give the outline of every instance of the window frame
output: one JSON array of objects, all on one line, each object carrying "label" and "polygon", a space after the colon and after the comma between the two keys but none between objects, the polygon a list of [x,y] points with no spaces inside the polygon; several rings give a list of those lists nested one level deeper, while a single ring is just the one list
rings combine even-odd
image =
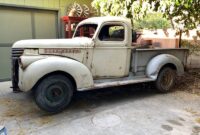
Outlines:
[{"label": "window frame", "polygon": [[[113,24],[115,25],[111,24],[113,25],[104,25],[100,31],[98,37],[99,40],[102,41],[124,41],[125,39],[125,27],[122,25],[117,25]],[[122,28],[117,30],[123,30],[123,33],[122,38],[112,37],[111,36],[110,32],[112,31],[109,31],[113,28],[116,27],[120,27]],[[107,40],[101,39],[100,40],[100,35],[103,36],[101,34],[103,33],[101,33],[104,27],[105,27],[108,26],[108,30],[107,28],[108,32],[107,30],[108,34],[107,32],[108,37],[104,38]]]},{"label": "window frame", "polygon": [[[98,28],[98,24],[94,23],[90,24],[92,23],[84,23],[86,24],[77,25],[77,26],[73,35],[73,38],[76,38],[81,36],[76,36],[76,32],[78,31],[78,28],[84,25],[96,25],[97,26],[95,31],[93,35],[94,36],[90,38],[92,39],[95,37],[95,36],[97,32]],[[89,38],[91,37],[89,37],[87,37]]]},{"label": "window frame", "polygon": [[[123,22],[106,22],[104,23],[99,27],[97,32],[96,35],[97,46],[102,46],[107,47],[111,46],[109,47],[117,47],[115,46],[119,47],[123,47],[128,45],[128,34],[127,36],[128,32],[128,26]],[[107,25],[112,25],[123,26],[124,28],[124,40],[122,41],[103,41],[99,39],[99,36],[100,32],[104,26],[105,26]]]}]

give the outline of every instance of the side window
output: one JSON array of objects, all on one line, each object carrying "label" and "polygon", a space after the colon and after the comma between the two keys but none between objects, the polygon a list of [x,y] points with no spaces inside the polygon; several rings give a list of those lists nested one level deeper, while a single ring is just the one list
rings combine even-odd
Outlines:
[{"label": "side window", "polygon": [[78,27],[74,36],[75,37],[85,37],[92,38],[96,30],[97,26],[97,24],[84,24],[86,25],[82,25]]},{"label": "side window", "polygon": [[124,41],[125,35],[125,29],[123,25],[104,25],[101,30],[99,34],[99,40],[104,41]]}]

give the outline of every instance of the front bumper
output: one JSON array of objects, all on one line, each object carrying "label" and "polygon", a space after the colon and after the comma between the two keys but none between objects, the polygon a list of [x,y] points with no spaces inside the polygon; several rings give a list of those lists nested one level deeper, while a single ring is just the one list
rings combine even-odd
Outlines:
[{"label": "front bumper", "polygon": [[19,80],[19,65],[18,61],[20,56],[23,54],[24,50],[23,48],[12,48],[12,56],[11,54],[12,58],[12,87],[14,92],[20,91],[18,84]]}]

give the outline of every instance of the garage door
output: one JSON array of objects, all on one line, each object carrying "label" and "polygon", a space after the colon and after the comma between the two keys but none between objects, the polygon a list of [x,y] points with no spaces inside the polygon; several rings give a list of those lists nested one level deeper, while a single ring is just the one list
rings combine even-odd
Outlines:
[{"label": "garage door", "polygon": [[4,7],[0,7],[0,81],[2,80],[6,80],[11,78],[11,61],[10,57],[11,49],[12,44],[16,41],[24,39],[39,39],[46,38],[50,39],[53,38],[58,38],[58,12],[56,11],[46,10],[28,9],[20,8]]}]

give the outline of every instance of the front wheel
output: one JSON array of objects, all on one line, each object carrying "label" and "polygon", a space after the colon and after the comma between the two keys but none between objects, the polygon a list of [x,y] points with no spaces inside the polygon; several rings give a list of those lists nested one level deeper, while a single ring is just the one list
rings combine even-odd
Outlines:
[{"label": "front wheel", "polygon": [[176,71],[174,69],[167,67],[166,67],[162,69],[159,74],[155,83],[158,90],[161,92],[165,93],[171,90],[171,89],[175,84],[176,75]]},{"label": "front wheel", "polygon": [[57,74],[59,75],[51,75],[45,78],[40,82],[36,88],[35,93],[35,99],[36,103],[41,109],[51,113],[57,113],[63,111],[67,106],[70,102],[73,94],[73,90],[74,88],[71,82],[66,76],[61,75]]}]

